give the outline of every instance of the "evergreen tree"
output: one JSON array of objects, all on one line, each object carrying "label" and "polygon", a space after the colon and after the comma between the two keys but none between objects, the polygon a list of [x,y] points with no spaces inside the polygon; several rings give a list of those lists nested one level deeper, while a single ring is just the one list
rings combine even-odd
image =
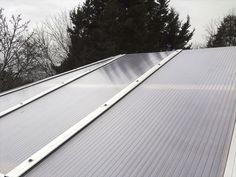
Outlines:
[{"label": "evergreen tree", "polygon": [[182,23],[179,19],[179,14],[169,7],[169,0],[86,0],[82,7],[79,7],[71,12],[71,19],[74,27],[68,29],[70,35],[71,41],[70,51],[67,59],[63,61],[60,67],[56,68],[57,72],[61,72],[75,68],[98,60],[104,58],[122,53],[154,52],[170,50],[180,48],[188,47],[187,44],[192,37],[193,33],[190,29],[190,21],[188,17],[186,22]]},{"label": "evergreen tree", "polygon": [[220,24],[217,29],[216,33],[211,33],[207,41],[207,47],[215,47],[232,46],[236,46],[236,16],[231,14],[229,15],[227,15],[220,23]]}]

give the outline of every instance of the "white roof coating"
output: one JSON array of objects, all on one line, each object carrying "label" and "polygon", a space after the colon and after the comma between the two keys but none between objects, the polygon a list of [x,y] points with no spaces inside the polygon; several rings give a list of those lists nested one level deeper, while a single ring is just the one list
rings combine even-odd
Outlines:
[{"label": "white roof coating", "polygon": [[[235,128],[236,114],[236,47],[193,50],[185,50],[176,55],[170,52],[162,53],[131,54],[122,56],[114,61],[98,68],[84,76],[0,118],[0,173],[10,177],[19,176],[39,177],[44,176],[99,176],[103,177],[124,176],[207,177],[234,177],[236,173],[236,132]],[[84,121],[86,117],[98,109],[103,104],[108,107],[92,121],[72,137],[55,149],[38,163],[34,163],[33,155],[48,145],[74,125]],[[112,105],[106,100],[113,100],[123,94],[119,100]],[[25,165],[27,170],[19,172],[22,168],[21,163],[27,160]],[[135,82],[139,82],[130,91],[125,93]],[[5,95],[17,94],[18,91]]]}]

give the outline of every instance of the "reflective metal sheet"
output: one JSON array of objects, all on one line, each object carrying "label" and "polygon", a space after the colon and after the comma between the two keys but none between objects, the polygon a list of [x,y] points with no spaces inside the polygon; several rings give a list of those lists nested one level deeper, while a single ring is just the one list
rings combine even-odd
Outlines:
[{"label": "reflective metal sheet", "polygon": [[236,48],[217,48],[200,50],[184,51],[157,72],[89,126],[52,154],[25,176],[29,177],[52,176],[98,176],[105,177],[120,176],[124,177],[126,176],[141,177],[145,176],[162,177],[222,177],[224,172],[225,166],[233,131],[236,115]]},{"label": "reflective metal sheet", "polygon": [[92,69],[94,69],[109,61],[104,60],[106,61],[100,63],[83,68],[58,77],[52,78],[54,79],[47,80],[38,84],[13,92],[9,94],[3,95],[4,93],[1,93],[0,96],[0,112],[5,110],[30,98],[36,95],[53,87],[56,85],[66,81],[71,78],[78,76]]},{"label": "reflective metal sheet", "polygon": [[[0,142],[7,142],[0,145],[0,171],[5,173],[12,169],[32,154],[44,146],[57,136],[73,125],[99,106],[106,101],[139,76],[166,57],[170,53],[160,53],[138,54],[126,55],[118,60],[89,74],[74,82],[18,110],[0,119]],[[10,129],[12,131],[6,131]]]}]

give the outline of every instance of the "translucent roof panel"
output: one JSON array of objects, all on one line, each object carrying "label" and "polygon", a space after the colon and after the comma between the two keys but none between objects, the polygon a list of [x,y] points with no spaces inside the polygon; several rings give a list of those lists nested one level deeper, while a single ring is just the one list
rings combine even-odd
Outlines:
[{"label": "translucent roof panel", "polygon": [[50,142],[56,137],[65,131],[97,108],[125,87],[168,55],[171,52],[164,52],[162,53],[132,54],[126,55],[103,67],[71,83],[28,105],[7,115],[0,119],[0,172],[5,173],[12,169],[28,157]]},{"label": "translucent roof panel", "polygon": [[92,69],[94,69],[102,65],[107,62],[109,62],[109,60],[105,60],[102,62],[100,62],[96,64],[87,66],[88,67],[81,67],[81,69],[77,69],[72,72],[69,72],[65,74],[61,75],[61,73],[58,77],[53,76],[50,80],[50,78],[42,82],[40,81],[39,80],[38,84],[34,84],[28,87],[26,86],[20,87],[22,88],[14,89],[17,91],[10,91],[10,93],[9,94],[5,94],[9,92],[1,93],[0,94],[0,112],[5,110],[23,101],[51,88],[74,77],[81,75],[86,72]]},{"label": "translucent roof panel", "polygon": [[145,176],[162,177],[223,177],[224,170],[236,116],[236,96],[235,92],[236,84],[236,48],[219,48],[217,49],[211,49],[184,51],[169,62],[148,79],[111,108],[73,138],[41,162],[27,174],[24,176],[31,177],[35,177],[48,176],[52,177],[63,176],[84,176],[89,177],[93,176],[110,177],[116,176],[125,177],[141,177]]}]

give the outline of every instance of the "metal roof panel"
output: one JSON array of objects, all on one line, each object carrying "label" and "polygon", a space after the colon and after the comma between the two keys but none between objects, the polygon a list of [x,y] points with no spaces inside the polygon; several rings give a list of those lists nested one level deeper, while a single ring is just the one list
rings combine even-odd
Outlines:
[{"label": "metal roof panel", "polygon": [[224,173],[228,153],[232,138],[236,116],[236,47],[226,48],[195,50],[184,51],[177,56],[129,94],[94,122],[61,147],[28,173],[25,176],[100,176],[146,176],[185,177],[222,177]]},{"label": "metal roof panel", "polygon": [[15,167],[24,160],[47,144],[56,137],[72,126],[99,106],[113,96],[146,71],[159,62],[172,52],[165,52],[161,53],[135,54],[127,55],[75,81],[56,91],[9,114],[0,119],[0,142],[2,142],[0,148],[0,171],[6,173]]}]

